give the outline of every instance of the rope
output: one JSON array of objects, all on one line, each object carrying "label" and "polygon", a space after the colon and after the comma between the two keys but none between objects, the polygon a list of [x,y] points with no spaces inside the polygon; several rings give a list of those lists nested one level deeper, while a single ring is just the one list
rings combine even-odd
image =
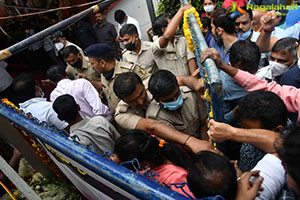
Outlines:
[{"label": "rope", "polygon": [[12,19],[20,17],[24,17],[36,15],[52,12],[60,10],[64,10],[69,9],[82,7],[97,3],[102,1],[104,0],[98,0],[91,2],[72,6],[61,7],[53,9],[41,11],[40,12],[36,12],[32,13],[24,14],[13,16],[0,17],[0,20],[11,19]]}]

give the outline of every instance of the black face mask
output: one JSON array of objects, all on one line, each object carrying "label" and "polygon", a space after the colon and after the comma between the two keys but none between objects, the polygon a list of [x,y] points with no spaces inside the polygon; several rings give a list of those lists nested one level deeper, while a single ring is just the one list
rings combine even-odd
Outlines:
[{"label": "black face mask", "polygon": [[81,68],[82,66],[82,61],[79,57],[76,62],[71,65],[72,67],[77,68]]},{"label": "black face mask", "polygon": [[112,77],[114,73],[114,67],[113,69],[107,72],[104,72],[103,75],[108,82]]},{"label": "black face mask", "polygon": [[136,49],[136,45],[134,41],[134,37],[132,41],[132,42],[125,45],[125,48],[130,51],[132,51]]}]

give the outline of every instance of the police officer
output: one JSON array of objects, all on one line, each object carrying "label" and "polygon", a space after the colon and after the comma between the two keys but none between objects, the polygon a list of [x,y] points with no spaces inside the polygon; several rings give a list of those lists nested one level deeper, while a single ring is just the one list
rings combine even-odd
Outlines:
[{"label": "police officer", "polygon": [[154,73],[151,77],[149,81],[149,88],[148,88],[154,99],[153,99],[148,107],[146,114],[146,118],[150,118],[168,125],[180,131],[198,138],[204,139],[208,139],[206,122],[207,118],[207,110],[204,103],[201,99],[199,95],[188,87],[184,86],[179,87],[175,75],[169,71],[165,70],[161,70]]},{"label": "police officer", "polygon": [[197,65],[194,53],[189,50],[187,44],[186,38],[180,35],[175,35],[179,24],[182,18],[184,11],[189,9],[192,5],[188,4],[183,7],[179,9],[175,16],[171,19],[169,15],[165,14],[161,15],[153,22],[153,28],[154,35],[160,37],[153,41],[152,50],[155,62],[159,68],[157,69],[162,69],[170,71],[176,76],[187,76],[193,73],[197,69]]},{"label": "police officer", "polygon": [[148,72],[138,66],[125,62],[120,62],[115,59],[113,53],[108,45],[99,43],[98,44],[94,44],[88,47],[86,50],[87,55],[92,68],[99,74],[101,74],[101,79],[102,87],[104,94],[107,99],[109,108],[114,113],[117,105],[120,100],[115,94],[113,90],[114,81],[119,74],[130,71],[135,72],[142,80],[150,76]]},{"label": "police officer", "polygon": [[151,73],[157,71],[157,68],[151,49],[153,43],[148,41],[142,41],[139,37],[139,35],[136,27],[132,24],[126,24],[121,28],[120,33],[120,39],[124,45],[126,49],[122,52],[122,57],[124,62],[125,61],[141,67]]}]

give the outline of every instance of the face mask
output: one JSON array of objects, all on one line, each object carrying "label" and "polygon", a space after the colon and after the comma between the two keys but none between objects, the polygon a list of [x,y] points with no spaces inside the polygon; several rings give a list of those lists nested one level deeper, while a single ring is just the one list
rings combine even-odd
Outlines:
[{"label": "face mask", "polygon": [[272,72],[272,75],[276,77],[281,75],[290,69],[289,68],[289,67],[283,64],[275,62],[276,61],[269,61],[269,65]]},{"label": "face mask", "polygon": [[241,33],[241,37],[244,41],[245,40],[250,36],[252,32],[251,27],[248,31],[242,34]]},{"label": "face mask", "polygon": [[132,42],[125,45],[125,48],[130,51],[131,51],[135,50],[136,46],[135,41],[134,42],[135,37],[134,36]]},{"label": "face mask", "polygon": [[58,51],[59,51],[64,48],[64,44],[60,42],[56,43],[55,42],[55,46],[57,50]]},{"label": "face mask", "polygon": [[104,72],[103,75],[108,82],[112,77],[114,73],[114,67],[113,69],[107,72]]},{"label": "face mask", "polygon": [[177,99],[176,101],[170,102],[162,103],[162,105],[165,109],[172,110],[176,110],[180,108],[181,106],[182,108],[183,102],[182,94],[180,94]]},{"label": "face mask", "polygon": [[126,24],[128,23],[125,21],[121,24],[119,25],[122,27]]},{"label": "face mask", "polygon": [[71,65],[72,67],[77,68],[81,68],[82,66],[82,61],[79,57],[76,62]]},{"label": "face mask", "polygon": [[204,11],[207,13],[209,13],[213,11],[215,7],[214,5],[210,5],[206,6],[203,6]]}]

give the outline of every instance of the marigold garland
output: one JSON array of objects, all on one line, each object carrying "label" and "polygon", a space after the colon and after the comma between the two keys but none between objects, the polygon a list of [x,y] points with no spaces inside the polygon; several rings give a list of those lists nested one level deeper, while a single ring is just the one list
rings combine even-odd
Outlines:
[{"label": "marigold garland", "polygon": [[192,13],[193,13],[196,19],[201,30],[202,30],[202,24],[200,20],[199,14],[194,7],[193,7],[184,12],[184,16],[183,31],[187,41],[188,47],[191,51],[194,51],[195,49],[192,38],[192,36],[191,32],[189,28],[188,22],[189,14]]}]

